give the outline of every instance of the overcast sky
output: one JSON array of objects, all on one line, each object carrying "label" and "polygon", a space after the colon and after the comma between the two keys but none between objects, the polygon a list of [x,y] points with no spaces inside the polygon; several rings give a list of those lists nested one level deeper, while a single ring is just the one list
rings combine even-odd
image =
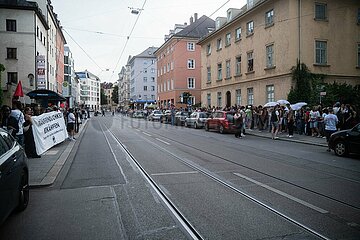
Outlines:
[{"label": "overcast sky", "polygon": [[[60,20],[67,43],[71,50],[74,58],[76,71],[82,71],[86,69],[100,77],[101,82],[116,82],[118,74],[122,66],[126,64],[129,55],[133,56],[139,54],[150,46],[159,47],[164,43],[164,35],[169,33],[169,30],[174,28],[175,24],[190,23],[190,17],[197,13],[199,18],[204,15],[214,19],[219,16],[226,17],[226,11],[230,8],[240,8],[246,4],[246,0],[101,0],[88,0],[84,1],[74,0],[52,0],[52,4],[55,12]],[[131,8],[142,9],[140,15],[131,14]]]}]

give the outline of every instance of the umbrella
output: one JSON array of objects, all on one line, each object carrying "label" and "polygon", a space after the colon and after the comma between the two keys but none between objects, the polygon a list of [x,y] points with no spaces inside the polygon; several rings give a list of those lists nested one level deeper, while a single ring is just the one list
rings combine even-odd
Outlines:
[{"label": "umbrella", "polygon": [[262,107],[273,107],[279,104],[276,102],[269,102],[263,105],[265,106]]},{"label": "umbrella", "polygon": [[285,105],[290,104],[290,102],[286,100],[281,99],[283,100],[278,100],[277,103],[281,105]]},{"label": "umbrella", "polygon": [[20,80],[17,85],[16,89],[13,95],[13,97],[23,97],[24,95],[22,88],[22,85]]},{"label": "umbrella", "polygon": [[298,102],[298,103],[291,105],[291,108],[294,110],[298,110],[302,108],[302,107],[307,105],[307,103],[303,102]]}]

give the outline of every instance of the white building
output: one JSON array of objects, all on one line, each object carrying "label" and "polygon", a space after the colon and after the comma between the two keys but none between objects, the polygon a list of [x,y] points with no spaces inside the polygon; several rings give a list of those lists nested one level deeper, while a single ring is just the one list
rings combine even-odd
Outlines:
[{"label": "white building", "polygon": [[[33,90],[43,84],[47,77],[46,65],[47,59],[47,31],[49,27],[47,23],[46,18],[42,13],[37,4],[33,2],[22,1],[20,0],[13,3],[8,3],[8,1],[0,0],[0,40],[1,44],[0,51],[0,56],[1,62],[6,68],[1,77],[2,81],[1,86],[4,92],[4,104],[10,104],[12,96],[15,90],[18,80],[22,82],[24,94]],[[38,68],[36,62],[36,58],[41,58],[45,61],[43,67]],[[32,101],[25,95],[24,101],[28,104]]]},{"label": "white building", "polygon": [[100,108],[100,80],[97,76],[86,70],[82,72],[76,72],[76,74],[79,80],[80,92],[80,105],[94,110],[99,110]]}]

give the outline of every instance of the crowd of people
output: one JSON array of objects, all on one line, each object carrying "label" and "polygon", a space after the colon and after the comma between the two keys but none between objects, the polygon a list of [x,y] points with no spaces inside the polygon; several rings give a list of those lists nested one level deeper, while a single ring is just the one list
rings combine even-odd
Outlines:
[{"label": "crowd of people", "polygon": [[38,105],[24,107],[20,101],[13,101],[12,106],[4,105],[1,108],[0,117],[1,121],[1,125],[0,127],[6,130],[17,140],[20,145],[24,147],[26,154],[28,158],[40,158],[41,156],[37,154],[35,145],[34,136],[32,130],[32,116],[37,116],[47,112],[54,111],[58,111],[62,112],[64,116],[64,120],[68,131],[69,140],[75,141],[75,135],[78,131],[80,126],[84,120],[90,117],[89,109],[72,108],[66,109],[62,109],[55,106],[44,108],[39,107]]}]

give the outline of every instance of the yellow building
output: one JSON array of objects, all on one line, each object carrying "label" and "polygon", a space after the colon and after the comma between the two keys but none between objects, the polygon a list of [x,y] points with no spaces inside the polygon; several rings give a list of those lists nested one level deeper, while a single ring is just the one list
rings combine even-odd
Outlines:
[{"label": "yellow building", "polygon": [[226,17],[220,17],[216,19],[216,30],[198,42],[202,48],[201,56],[202,66],[202,86],[201,101],[203,106],[217,106],[222,107],[236,105],[262,105],[267,102],[286,99],[291,87],[295,85],[291,78],[291,68],[297,64],[297,60],[306,64],[312,73],[326,74],[325,82],[345,82],[352,85],[360,84],[360,1],[356,0],[339,1],[332,0],[248,0],[248,4],[240,9],[228,9]]}]

